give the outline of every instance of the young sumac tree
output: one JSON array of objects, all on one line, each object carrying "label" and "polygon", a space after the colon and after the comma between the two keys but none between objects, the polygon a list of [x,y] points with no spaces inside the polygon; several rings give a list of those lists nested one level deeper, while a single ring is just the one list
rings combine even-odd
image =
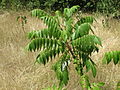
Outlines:
[{"label": "young sumac tree", "polygon": [[[40,30],[29,32],[28,37],[31,41],[30,42],[27,46],[27,49],[30,51],[36,51],[40,50],[40,52],[36,58],[36,62],[39,63],[41,63],[45,65],[47,63],[51,60],[59,56],[59,58],[55,64],[53,65],[53,69],[56,73],[57,77],[60,81],[59,86],[62,87],[65,85],[67,85],[69,78],[69,69],[68,67],[72,62],[75,66],[75,68],[79,75],[81,76],[82,80],[81,84],[83,88],[87,89],[94,88],[99,88],[97,87],[102,86],[103,83],[101,83],[90,85],[90,84],[85,72],[87,72],[91,70],[94,77],[96,76],[96,65],[91,58],[92,53],[96,51],[98,52],[99,51],[98,46],[101,46],[101,42],[100,38],[96,36],[91,28],[91,24],[93,23],[94,19],[94,18],[90,16],[82,17],[76,17],[75,13],[79,11],[78,10],[79,6],[72,6],[74,7],[64,9],[63,13],[59,12],[61,11],[56,11],[55,16],[52,16],[42,10],[38,9],[36,9],[31,12],[32,16],[36,17],[42,20],[47,26],[47,28]],[[87,69],[86,70],[86,71],[83,70]]]}]

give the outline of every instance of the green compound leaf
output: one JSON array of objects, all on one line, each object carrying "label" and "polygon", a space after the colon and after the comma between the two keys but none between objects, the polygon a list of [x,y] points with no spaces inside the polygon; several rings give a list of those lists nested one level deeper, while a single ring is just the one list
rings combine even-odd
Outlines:
[{"label": "green compound leaf", "polygon": [[103,59],[103,62],[109,64],[113,59],[113,61],[115,65],[118,64],[119,60],[120,62],[120,51],[109,51],[111,52],[106,52]]}]

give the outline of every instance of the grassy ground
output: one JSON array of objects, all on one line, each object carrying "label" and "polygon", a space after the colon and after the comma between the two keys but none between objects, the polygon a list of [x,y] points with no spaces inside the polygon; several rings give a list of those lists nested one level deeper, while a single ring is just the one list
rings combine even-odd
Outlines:
[{"label": "grassy ground", "polygon": [[[45,27],[43,23],[39,20],[30,17],[28,12],[18,12],[20,13],[14,12],[4,12],[0,13],[0,90],[40,90],[48,86],[52,86],[52,84],[54,84],[58,83],[57,79],[55,77],[55,73],[51,70],[51,66],[54,62],[53,61],[48,64],[44,67],[43,65],[34,65],[35,57],[36,57],[36,53],[31,53],[24,50],[24,48],[27,44],[29,41],[26,36],[29,31],[34,30],[41,29]],[[120,80],[120,69],[119,65],[114,66],[111,62],[109,65],[102,65],[101,63],[101,59],[104,53],[104,52],[114,50],[120,50],[120,26],[120,22],[117,20],[110,19],[108,23],[109,23],[109,27],[103,27],[102,22],[105,18],[103,16],[99,16],[97,17],[97,21],[98,22],[94,23],[95,34],[101,37],[103,43],[103,47],[100,47],[100,52],[98,53],[93,54],[92,58],[93,58],[98,66],[97,68],[98,70],[97,76],[95,79],[91,77],[91,73],[90,72],[91,81],[94,82],[102,81],[106,83],[106,84],[103,89],[104,90],[115,90],[115,84],[116,86],[118,80]],[[73,73],[76,73],[72,67],[74,66],[70,66],[70,82],[68,83],[67,90],[80,90],[78,76]],[[20,23],[16,22],[16,18],[20,15],[26,15],[28,21],[26,25],[25,26],[25,32],[21,27]]]}]

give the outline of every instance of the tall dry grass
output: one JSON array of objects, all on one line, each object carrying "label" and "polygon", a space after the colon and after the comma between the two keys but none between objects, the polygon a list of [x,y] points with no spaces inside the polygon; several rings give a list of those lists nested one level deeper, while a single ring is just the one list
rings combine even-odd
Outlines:
[{"label": "tall dry grass", "polygon": [[[3,12],[0,16],[0,90],[40,90],[48,86],[52,86],[54,84],[58,84],[58,82],[55,76],[55,74],[51,69],[51,65],[55,62],[53,61],[51,62],[44,67],[43,65],[34,65],[35,58],[37,53],[33,53],[25,51],[25,47],[29,41],[27,38],[27,33],[32,30],[35,30],[44,28],[45,26],[41,21],[36,19],[29,16],[29,12]],[[100,52],[98,53],[93,54],[92,58],[93,58],[98,66],[97,69],[98,71],[97,76],[95,79],[91,77],[91,73],[89,74],[92,82],[96,82],[101,81],[105,82],[106,84],[103,89],[104,90],[115,90],[115,84],[116,86],[118,80],[120,80],[120,68],[117,64],[116,66],[111,63],[108,65],[103,65],[101,62],[104,52],[114,50],[120,50],[120,33],[119,29],[120,27],[120,23],[116,20],[112,20],[114,19],[109,20],[109,27],[103,27],[102,23],[102,19],[103,21],[105,17],[99,16],[96,23],[94,23],[95,34],[101,37],[103,43],[103,47],[100,47]],[[73,65],[71,65],[70,68],[70,81],[67,86],[67,90],[80,90],[79,85],[79,78],[75,73],[77,72],[74,72]],[[22,29],[21,25],[16,21],[16,17],[20,15],[26,15],[27,17],[27,24],[23,27],[25,27],[25,33]]]}]

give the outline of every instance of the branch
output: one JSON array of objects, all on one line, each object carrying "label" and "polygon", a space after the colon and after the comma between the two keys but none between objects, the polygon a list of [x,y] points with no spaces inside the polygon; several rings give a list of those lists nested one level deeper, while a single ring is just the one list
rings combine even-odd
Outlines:
[{"label": "branch", "polygon": [[66,45],[68,49],[72,55],[74,59],[76,59],[76,55],[75,57],[73,50],[72,52],[72,47],[70,46],[68,42],[66,42]]}]

